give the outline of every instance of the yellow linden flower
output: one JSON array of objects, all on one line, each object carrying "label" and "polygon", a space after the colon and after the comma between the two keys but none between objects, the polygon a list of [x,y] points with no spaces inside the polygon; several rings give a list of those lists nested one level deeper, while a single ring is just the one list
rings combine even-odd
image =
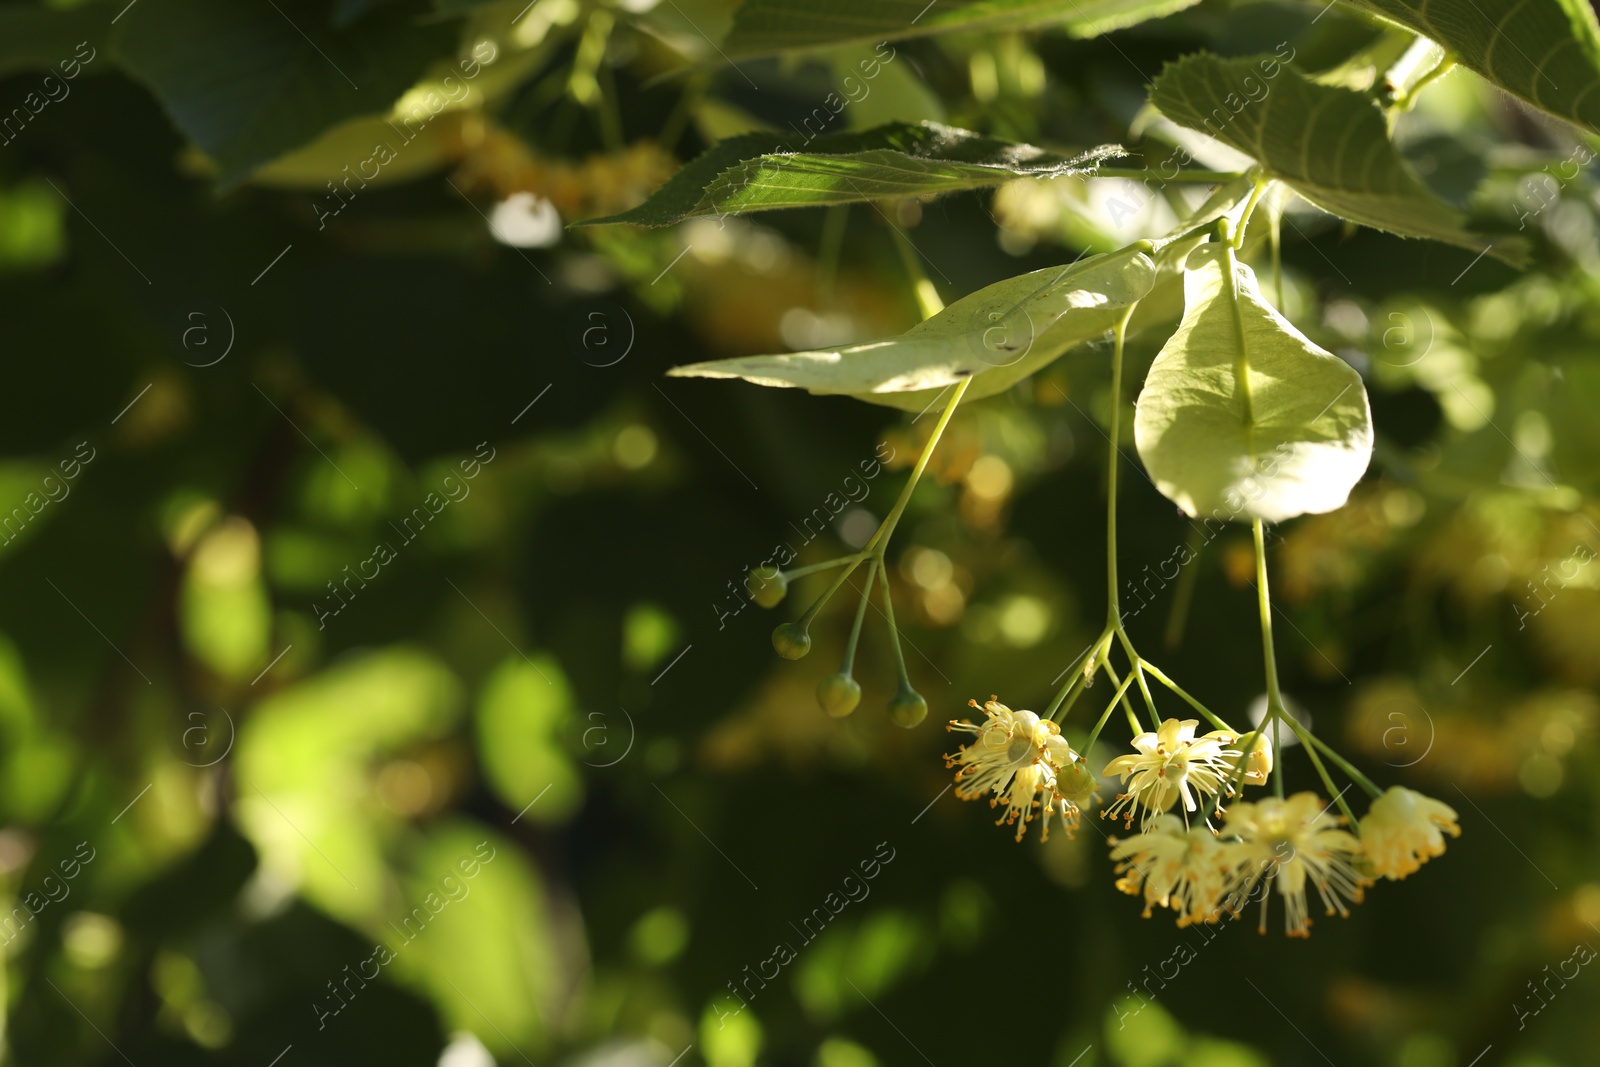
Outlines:
[{"label": "yellow linden flower", "polygon": [[1131,827],[1135,812],[1142,809],[1141,829],[1147,829],[1157,816],[1171,809],[1181,797],[1186,813],[1199,810],[1196,794],[1215,796],[1225,785],[1240,751],[1230,747],[1236,737],[1220,730],[1196,739],[1197,720],[1166,719],[1156,732],[1143,732],[1133,739],[1134,754],[1116,757],[1105,767],[1104,775],[1118,774],[1128,787],[1102,815],[1113,818],[1122,813],[1126,827]]},{"label": "yellow linden flower", "polygon": [[[1044,794],[1047,805],[1050,799],[1053,776],[1049,767],[1041,761],[1025,766],[1016,772],[1008,789],[998,797],[990,799],[991,808],[1004,803],[1005,810],[995,825],[1016,825],[1016,840],[1020,842],[1026,833],[1027,826],[1034,816],[1034,808],[1040,801],[1040,793]],[[1047,806],[1045,810],[1045,832],[1048,833],[1048,817],[1051,809]]]},{"label": "yellow linden flower", "polygon": [[1317,794],[1302,791],[1284,800],[1270,798],[1254,803],[1236,803],[1226,811],[1224,833],[1236,838],[1222,847],[1230,870],[1224,906],[1236,916],[1259,889],[1262,905],[1260,931],[1265,933],[1270,892],[1275,887],[1286,906],[1286,931],[1289,936],[1309,937],[1310,920],[1307,908],[1307,884],[1315,886],[1328,914],[1348,915],[1346,901],[1360,903],[1366,881],[1353,866],[1361,851],[1361,841],[1341,828],[1344,819],[1331,815]]},{"label": "yellow linden flower", "polygon": [[[1266,784],[1273,768],[1274,762],[1272,744],[1267,732],[1257,733],[1251,749],[1242,778],[1244,784],[1261,786]],[[1248,733],[1242,735],[1227,731],[1218,730],[1205,736],[1219,740],[1224,747],[1237,749]],[[1229,767],[1226,779],[1231,781],[1239,763],[1239,756],[1229,759]]]},{"label": "yellow linden flower", "polygon": [[1361,842],[1371,873],[1393,880],[1401,879],[1418,870],[1428,859],[1442,854],[1445,849],[1444,833],[1459,837],[1456,811],[1444,803],[1403,787],[1395,786],[1373,801],[1359,828]]},{"label": "yellow linden flower", "polygon": [[1142,894],[1145,902],[1144,917],[1150,917],[1154,906],[1170,907],[1178,913],[1177,926],[1183,927],[1195,922],[1214,922],[1218,917],[1221,899],[1226,887],[1228,868],[1223,846],[1208,827],[1199,825],[1187,829],[1178,817],[1166,813],[1158,817],[1150,829],[1134,837],[1120,840],[1112,839],[1112,859],[1118,862],[1118,889],[1133,895]]},{"label": "yellow linden flower", "polygon": [[[1016,772],[1031,765],[1041,757],[1043,743],[1050,735],[1049,731],[1041,731],[1041,718],[1030,710],[1015,712],[992,696],[981,708],[986,717],[984,722],[976,724],[963,720],[951,720],[946,730],[975,734],[974,741],[945,756],[947,768],[957,768],[955,792],[960,799],[971,800],[988,793],[1004,793]],[[979,707],[975,701],[968,701],[972,707]]]},{"label": "yellow linden flower", "polygon": [[[1088,795],[1093,795],[1093,778],[1076,772],[1081,761],[1053,723],[1030,711],[1014,711],[992,698],[981,707],[986,717],[982,724],[953,719],[947,727],[950,731],[975,734],[975,741],[946,756],[946,767],[957,768],[955,792],[964,801],[991,794],[991,807],[1006,807],[997,825],[1017,825],[1016,840],[1022,840],[1037,808],[1043,817],[1043,837],[1047,841],[1051,817],[1059,818],[1070,836],[1077,826],[1081,798],[1074,790],[1085,776],[1089,778]],[[1068,782],[1062,782],[1065,792],[1058,790],[1058,772],[1067,772]]]}]

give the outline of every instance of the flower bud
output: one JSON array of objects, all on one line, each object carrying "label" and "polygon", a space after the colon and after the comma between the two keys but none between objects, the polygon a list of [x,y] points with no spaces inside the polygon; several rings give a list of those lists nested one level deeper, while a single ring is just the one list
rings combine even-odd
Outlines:
[{"label": "flower bud", "polygon": [[908,688],[902,688],[887,705],[891,720],[897,725],[906,729],[914,728],[924,720],[928,711],[927,701],[918,693]]},{"label": "flower bud", "polygon": [[[1274,765],[1274,754],[1269,736],[1264,731],[1256,737],[1246,760],[1243,782],[1259,786],[1267,784]],[[1235,744],[1242,743],[1242,737]],[[1237,757],[1233,762],[1237,767]]]},{"label": "flower bud", "polygon": [[1256,733],[1248,756],[1243,755],[1242,744],[1251,734],[1240,735],[1227,730],[1212,731],[1205,736],[1219,741],[1224,748],[1237,750],[1242,754],[1225,758],[1228,770],[1227,779],[1231,782],[1242,758],[1246,761],[1242,779],[1243,784],[1261,786],[1268,782],[1274,763],[1274,755],[1270,737],[1266,731],[1271,728],[1269,724],[1263,724],[1261,732]]},{"label": "flower bud", "polygon": [[830,716],[837,718],[848,716],[858,705],[861,694],[860,685],[849,674],[839,673],[824,677],[818,685],[816,693],[819,704]]},{"label": "flower bud", "polygon": [[1096,778],[1083,758],[1074,758],[1057,770],[1054,786],[1054,792],[1081,809],[1087,809],[1090,805],[1097,786]]},{"label": "flower bud", "polygon": [[788,582],[779,569],[769,565],[753,569],[746,575],[745,586],[754,602],[765,608],[771,608],[781,603],[786,594]]},{"label": "flower bud", "polygon": [[811,647],[811,639],[805,627],[797,623],[784,623],[775,628],[772,634],[772,645],[779,655],[787,659],[796,660],[807,655]]}]

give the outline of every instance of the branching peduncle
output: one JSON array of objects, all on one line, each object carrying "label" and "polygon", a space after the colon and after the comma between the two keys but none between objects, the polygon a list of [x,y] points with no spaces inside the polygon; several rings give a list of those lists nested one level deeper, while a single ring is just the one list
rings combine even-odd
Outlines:
[{"label": "branching peduncle", "polygon": [[1124,350],[1127,324],[1137,304],[1129,305],[1114,327],[1114,333],[1107,489],[1107,524],[1108,628],[1121,629],[1117,561],[1117,513],[1118,473],[1120,454],[1120,432],[1122,405]]},{"label": "branching peduncle", "polygon": [[891,639],[891,646],[897,671],[899,691],[908,691],[912,688],[906,667],[895,618],[890,587],[886,567],[880,565],[875,569],[881,587],[885,616]]},{"label": "branching peduncle", "polygon": [[1258,603],[1267,689],[1269,714],[1279,714],[1284,712],[1276,664],[1270,599],[1264,540],[1264,522],[1257,517],[1252,524],[1254,538]]},{"label": "branching peduncle", "polygon": [[882,566],[888,543],[909,501],[913,491],[920,480],[943,433],[972,380],[970,375],[960,380],[937,422],[894,506],[862,551],[843,559],[845,567],[819,598],[809,606],[795,624],[802,629],[807,628],[819,612],[862,562],[873,558]]},{"label": "branching peduncle", "polygon": [[866,609],[870,600],[874,579],[880,570],[880,560],[874,557],[869,564],[869,571],[860,595],[858,606],[852,625],[841,668],[839,673],[845,676],[851,676]]}]

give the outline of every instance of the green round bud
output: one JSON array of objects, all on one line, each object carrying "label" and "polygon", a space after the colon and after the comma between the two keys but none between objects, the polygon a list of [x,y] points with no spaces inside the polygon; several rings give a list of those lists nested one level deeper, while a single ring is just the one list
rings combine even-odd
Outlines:
[{"label": "green round bud", "polygon": [[746,588],[755,603],[765,608],[775,607],[785,598],[788,582],[779,569],[772,566],[763,566],[750,571],[746,578]]},{"label": "green round bud", "polygon": [[892,721],[897,725],[906,729],[914,728],[925,719],[928,711],[927,700],[912,689],[901,689],[889,703],[888,710]]},{"label": "green round bud", "polygon": [[776,627],[772,634],[772,644],[779,655],[787,659],[796,660],[807,655],[811,647],[811,639],[806,629],[798,623],[784,623]]},{"label": "green round bud", "polygon": [[1090,804],[1097,786],[1097,781],[1086,760],[1078,758],[1058,770],[1055,785],[1055,792],[1071,801],[1080,808],[1087,808]]},{"label": "green round bud", "polygon": [[849,674],[839,673],[823,678],[817,688],[817,699],[822,708],[832,717],[841,718],[849,715],[858,705],[861,694],[861,686]]}]

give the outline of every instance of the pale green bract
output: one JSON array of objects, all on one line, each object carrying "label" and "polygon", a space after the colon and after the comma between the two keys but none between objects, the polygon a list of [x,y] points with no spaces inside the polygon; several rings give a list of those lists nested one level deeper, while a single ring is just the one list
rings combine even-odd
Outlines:
[{"label": "pale green bract", "polygon": [[1185,278],[1185,314],[1179,326],[1154,361],[1138,401],[1134,425],[1137,450],[1158,489],[1190,515],[1227,521],[1282,521],[1302,514],[1328,512],[1343,505],[1370,462],[1373,437],[1366,390],[1355,369],[1314,344],[1261,298],[1253,271],[1214,243],[1191,253]]},{"label": "pale green bract", "polygon": [[1156,273],[1149,242],[1140,242],[1121,251],[1089,257],[1071,266],[1048,268],[1000,281],[966,296],[901,336],[839,348],[736,358],[676,367],[668,373],[681,377],[738,378],[760,385],[804,388],[815,394],[841,394],[905,410],[920,411],[933,402],[941,391],[969,376],[975,378],[965,397],[969,400],[997,394],[1059,357],[1072,346],[1105,335],[1123,309],[1148,294]]}]

